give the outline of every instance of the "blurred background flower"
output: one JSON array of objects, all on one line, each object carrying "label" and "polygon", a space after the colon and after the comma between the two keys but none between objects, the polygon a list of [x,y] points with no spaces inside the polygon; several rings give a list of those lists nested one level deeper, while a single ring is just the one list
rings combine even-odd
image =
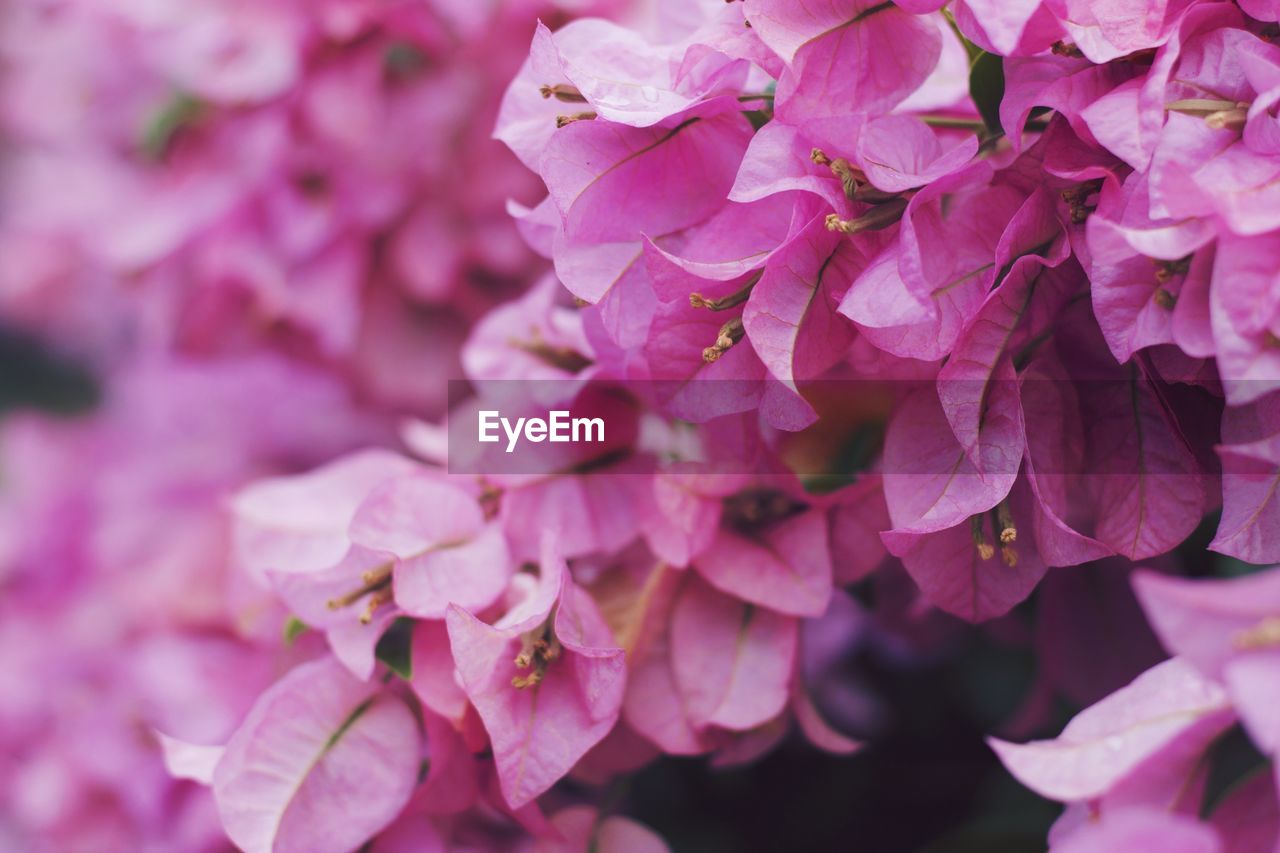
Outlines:
[{"label": "blurred background flower", "polygon": [[490,136],[502,90],[522,60],[537,17],[558,26],[576,12],[609,12],[610,3],[331,0],[308,2],[34,0],[0,9],[0,123],[5,141],[0,169],[0,658],[0,850],[195,850],[228,846],[207,790],[171,777],[162,765],[155,729],[199,743],[224,741],[262,690],[315,650],[315,637],[282,643],[279,606],[231,569],[226,500],[251,479],[310,468],[356,447],[391,443],[399,415],[439,416],[469,326],[492,306],[522,292],[547,266],[525,247],[505,209],[509,198],[533,201],[537,180]]}]

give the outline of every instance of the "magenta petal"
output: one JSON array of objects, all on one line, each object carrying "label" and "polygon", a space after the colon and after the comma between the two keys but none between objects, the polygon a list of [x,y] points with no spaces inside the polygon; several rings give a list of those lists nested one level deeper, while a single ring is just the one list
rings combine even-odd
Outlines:
[{"label": "magenta petal", "polygon": [[965,19],[980,23],[985,41],[993,52],[1006,56],[1018,53],[1017,49],[1029,24],[1045,4],[1040,0],[964,0],[963,5],[967,13]]},{"label": "magenta petal", "polygon": [[551,824],[562,833],[564,840],[537,845],[531,853],[568,853],[572,851],[594,851],[598,853],[669,853],[669,848],[658,835],[640,823],[621,816],[603,816],[591,806],[574,806],[561,810],[551,817]]},{"label": "magenta petal", "polygon": [[894,114],[877,118],[867,123],[858,138],[855,160],[873,186],[888,192],[899,192],[924,185],[962,167],[977,153],[978,137],[971,135],[944,149],[933,130],[922,121],[911,116]]},{"label": "magenta petal", "polygon": [[1218,212],[1232,231],[1242,235],[1260,235],[1280,227],[1280,166],[1273,155],[1262,155],[1249,150],[1243,144],[1235,144],[1208,161],[1195,171],[1195,182],[1211,197]]},{"label": "magenta petal", "polygon": [[[947,419],[967,458],[982,473],[992,461],[1000,470],[1017,469],[1007,454],[1021,454],[1025,446],[1025,427],[1016,374],[1009,347],[1017,326],[1031,299],[1035,264],[1016,264],[1010,276],[1016,281],[1007,281],[994,292],[970,328],[963,333],[951,356],[938,375],[938,395]],[[991,450],[1001,454],[992,460]]]},{"label": "magenta petal", "polygon": [[1280,275],[1273,261],[1280,252],[1280,235],[1272,234],[1261,237],[1246,239],[1224,235],[1220,242],[1214,268],[1214,281],[1230,281],[1230,286],[1222,289],[1220,303],[1226,314],[1241,333],[1252,335],[1266,330],[1280,318]]},{"label": "magenta petal", "polygon": [[1144,79],[1137,76],[1095,99],[1081,111],[1081,117],[1094,137],[1102,146],[1137,170],[1144,170],[1151,159],[1152,151],[1143,145],[1139,127],[1133,120],[1138,111],[1140,92]]},{"label": "magenta petal", "polygon": [[429,764],[426,777],[420,784],[404,815],[412,815],[420,811],[430,814],[455,814],[477,805],[481,775],[478,759],[471,751],[453,722],[428,712],[423,717]]},{"label": "magenta petal", "polygon": [[[542,574],[534,591],[492,627],[453,605],[445,619],[460,682],[489,734],[504,798],[513,810],[526,806],[568,772],[586,752],[610,732],[620,713],[626,676],[625,653],[617,646],[592,600],[574,585],[548,536],[542,546]],[[559,656],[546,661],[540,677],[520,688],[515,681],[528,677],[532,669],[515,665],[527,632],[544,632],[549,614],[559,600],[552,634],[563,645]]]},{"label": "magenta petal", "polygon": [[1100,216],[1092,216],[1088,223],[1090,259],[1091,290],[1095,312],[1109,347],[1119,362],[1125,362],[1139,349],[1172,341],[1173,301],[1178,296],[1175,290],[1161,287],[1157,279],[1155,261],[1132,250],[1117,227]]},{"label": "magenta petal", "polygon": [[660,472],[653,479],[653,510],[645,515],[644,534],[649,546],[659,558],[676,568],[684,568],[710,545],[718,531],[722,507],[720,495],[708,495],[698,490],[700,478],[696,473]]},{"label": "magenta petal", "polygon": [[1261,752],[1274,758],[1280,748],[1280,649],[1274,648],[1236,657],[1228,662],[1224,670],[1225,681],[1230,695],[1246,730]]},{"label": "magenta petal", "polygon": [[1129,808],[1107,813],[1098,821],[1084,825],[1052,846],[1054,853],[1128,853],[1141,850],[1168,853],[1223,853],[1224,849],[1218,834],[1213,828],[1190,817],[1156,809]]},{"label": "magenta petal", "polygon": [[875,571],[887,557],[879,532],[890,527],[880,478],[868,475],[860,478],[859,482],[839,492],[837,501],[830,511],[830,535],[834,581],[842,586],[857,582]]},{"label": "magenta petal", "polygon": [[786,240],[793,219],[794,199],[783,195],[773,195],[755,202],[728,204],[706,222],[685,233],[677,251],[669,251],[646,239],[645,252],[655,291],[664,302],[688,298],[691,291],[701,289],[695,282],[706,280],[718,282],[736,279],[763,266],[773,252]]},{"label": "magenta petal", "polygon": [[[909,289],[901,276],[899,262],[902,249],[900,241],[887,246],[871,260],[849,288],[839,306],[839,312],[854,321],[868,341],[881,350],[898,356],[933,361],[943,356],[937,343],[933,320],[936,314],[933,308]],[[954,334],[948,334],[948,340],[954,340]],[[955,324],[955,332],[959,332],[959,324]]]},{"label": "magenta petal", "polygon": [[1101,64],[1141,49],[1154,47],[1163,43],[1181,19],[1181,12],[1190,4],[1185,0],[1118,0],[1104,5],[1087,0],[1059,0],[1054,11],[1074,42],[1090,61]]},{"label": "magenta petal", "polygon": [[752,133],[749,123],[737,111],[707,117],[687,116],[672,126],[635,128],[598,121],[578,121],[558,131],[546,147],[539,170],[564,221],[564,232],[568,239],[597,242],[620,242],[639,239],[643,234],[660,235],[693,225],[714,214],[724,202]]},{"label": "magenta petal", "polygon": [[1273,436],[1256,442],[1221,446],[1217,450],[1222,460],[1223,510],[1217,533],[1209,548],[1252,563],[1280,563],[1280,436]]},{"label": "magenta petal", "polygon": [[742,160],[729,196],[731,202],[750,202],[793,191],[810,193],[822,199],[838,212],[848,212],[849,204],[838,181],[834,179],[829,170],[814,163],[811,157],[812,145],[793,127],[774,121],[767,124],[754,134]]},{"label": "magenta petal", "polygon": [[884,454],[884,492],[894,529],[918,533],[941,530],[967,521],[969,517],[990,509],[1009,493],[1016,477],[1022,452],[1023,435],[1020,412],[980,439],[977,457],[984,465],[978,470],[955,439],[935,389],[926,387],[913,392],[897,409],[887,431]]},{"label": "magenta petal", "polygon": [[233,842],[250,853],[281,851],[345,851],[359,846],[393,820],[408,800],[417,779],[421,738],[414,716],[401,700],[378,692],[378,685],[358,682],[335,661],[326,659],[299,666],[261,696],[245,721],[232,737],[214,773],[213,786],[224,825]]},{"label": "magenta petal", "polygon": [[543,277],[522,297],[492,310],[474,326],[461,355],[465,374],[469,380],[570,380],[579,371],[557,363],[531,350],[530,341],[540,340],[550,347],[561,348],[589,358],[592,354],[583,330],[581,313],[556,303],[565,291],[553,275]]},{"label": "magenta petal", "polygon": [[1091,447],[1085,462],[1091,474],[1097,472],[1094,495],[1097,518],[1096,538],[1117,552],[1136,561],[1170,551],[1195,529],[1201,517],[1205,499],[1205,480],[1181,430],[1150,383],[1133,370],[1127,380],[1118,377],[1091,384],[1084,400]]},{"label": "magenta petal", "polygon": [[1112,555],[1115,551],[1093,537],[1096,511],[1089,494],[1087,478],[1080,473],[1084,467],[1084,431],[1076,388],[1055,356],[1041,352],[1022,373],[1020,391],[1027,431],[1027,451],[1024,463],[1033,498],[1033,519],[1037,548],[1050,566],[1076,565]]},{"label": "magenta petal", "polygon": [[505,538],[497,525],[485,525],[483,513],[474,497],[454,485],[421,475],[391,480],[374,491],[361,506],[350,526],[351,539],[361,546],[395,555],[394,586],[396,601],[409,614],[425,618],[442,618],[451,602],[470,609],[480,609],[495,601],[505,587],[510,570]]},{"label": "magenta petal", "polygon": [[[556,58],[564,78],[578,90],[593,110],[607,121],[642,127],[654,124],[691,106],[695,99],[674,90],[671,71],[676,51],[665,45],[651,46],[639,33],[610,21],[588,18],[571,22],[553,34],[540,22],[535,35],[533,53],[545,51]],[[558,77],[541,83],[558,83]],[[567,111],[562,104],[558,111]]]},{"label": "magenta petal", "polygon": [[836,312],[836,304],[865,261],[853,242],[828,230],[821,217],[814,219],[803,231],[774,253],[752,292],[741,317],[750,343],[774,377],[783,382],[816,378],[842,358],[853,336],[853,326]]},{"label": "magenta petal", "polygon": [[395,602],[408,614],[422,618],[442,618],[451,604],[471,609],[482,609],[495,601],[505,588],[512,569],[510,556],[504,534],[499,524],[490,524],[468,541],[458,544],[447,543],[418,555],[397,561],[394,571]]},{"label": "magenta petal", "polygon": [[[980,622],[1003,615],[1027,597],[1044,575],[1046,567],[1034,544],[1020,537],[1012,546],[1014,565],[1010,566],[1001,548],[997,550],[999,534],[984,517],[979,517],[986,540],[994,550],[985,559],[975,540],[972,522],[967,519],[946,530],[924,533],[889,531],[881,535],[891,554],[899,557],[927,600],[932,604],[969,622]],[[1026,500],[1021,486],[1013,502],[1013,519],[1019,531],[1030,529],[1030,516],[1025,510]]]},{"label": "magenta petal", "polygon": [[446,626],[443,621],[423,620],[415,622],[411,648],[411,687],[423,705],[438,715],[457,723],[466,711],[467,697],[455,679],[455,667],[450,648]]},{"label": "magenta petal", "polygon": [[615,722],[619,714],[625,690],[626,674],[625,654],[616,644],[612,633],[592,599],[580,587],[567,583],[559,603],[554,622],[556,636],[565,647],[574,653],[573,664],[580,696],[587,708],[592,722]]},{"label": "magenta petal", "polygon": [[1201,750],[1230,725],[1234,718],[1223,689],[1201,677],[1189,663],[1175,658],[1150,669],[1129,685],[1077,715],[1056,739],[1018,745],[994,739],[988,741],[1008,770],[1024,784],[1047,798],[1068,802],[1100,797],[1132,774],[1141,773],[1144,763],[1165,751],[1196,744]]},{"label": "magenta petal", "polygon": [[648,286],[644,279],[644,244],[638,241],[598,243],[569,241],[560,230],[554,238],[554,260],[557,276],[566,289],[575,296],[591,304],[598,304],[617,289],[637,290]]},{"label": "magenta petal", "polygon": [[1277,288],[1277,272],[1274,261],[1278,243],[1274,235],[1253,238],[1223,237],[1216,253],[1213,271],[1214,284],[1230,282],[1230,286],[1211,286],[1210,291],[1210,315],[1219,367],[1228,401],[1233,405],[1243,405],[1259,398],[1280,386],[1280,349],[1270,342],[1280,328],[1280,292]]},{"label": "magenta petal", "polygon": [[570,558],[597,551],[610,551],[622,547],[638,535],[639,520],[631,510],[641,499],[640,495],[649,485],[646,477],[624,470],[616,474],[600,471],[578,476],[555,476],[511,491],[504,496],[500,517],[514,557],[518,559],[530,559],[539,556],[542,537],[548,532],[553,533],[564,556]]},{"label": "magenta petal", "polygon": [[1224,839],[1228,851],[1266,850],[1280,835],[1280,801],[1277,797],[1276,781],[1274,775],[1265,771],[1256,773],[1229,792],[1209,816],[1209,821]]},{"label": "magenta petal", "polygon": [[686,584],[671,614],[671,646],[674,672],[690,721],[697,727],[716,726],[740,732],[757,727],[776,716],[787,705],[797,642],[797,620],[729,597],[698,581]]},{"label": "magenta petal", "polygon": [[835,730],[822,716],[803,687],[797,687],[794,692],[791,706],[797,723],[807,739],[815,746],[835,755],[850,755],[862,748],[863,743],[848,737]]},{"label": "magenta petal", "polygon": [[362,502],[350,525],[351,540],[364,547],[390,552],[401,558],[407,558],[435,548],[444,547],[468,540],[478,534],[484,523],[483,514],[476,500],[467,492],[446,482],[421,476],[395,478],[376,489]]},{"label": "magenta petal", "polygon": [[[941,35],[932,21],[871,0],[847,0],[817,4],[794,3],[787,0],[748,0],[744,11],[755,33],[790,65],[792,73],[784,74],[778,89],[778,114],[790,123],[857,110],[873,114],[888,112],[925,81],[941,54]],[[896,50],[880,50],[878,45],[896,44]]]},{"label": "magenta petal", "polygon": [[340,662],[356,677],[366,681],[372,677],[377,666],[376,649],[379,639],[399,615],[395,609],[387,608],[380,610],[368,624],[350,617],[345,623],[330,627],[325,633],[327,642],[335,658]]}]

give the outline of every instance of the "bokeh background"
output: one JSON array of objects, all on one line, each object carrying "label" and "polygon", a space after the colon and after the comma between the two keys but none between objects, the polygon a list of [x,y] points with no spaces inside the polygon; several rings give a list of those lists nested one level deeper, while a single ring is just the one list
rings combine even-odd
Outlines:
[{"label": "bokeh background", "polygon": [[[207,792],[164,773],[153,728],[202,741],[227,736],[259,691],[307,650],[282,644],[271,607],[230,565],[225,499],[259,475],[305,470],[360,445],[393,444],[404,417],[439,418],[467,329],[488,309],[522,292],[547,269],[522,243],[508,209],[538,199],[538,183],[490,134],[499,99],[540,18],[553,27],[579,14],[643,17],[647,10],[623,1],[291,0],[25,0],[5,5],[0,30],[0,126],[3,132],[0,217],[0,850],[193,850],[225,847]],[[1016,785],[981,740],[986,732],[1019,738],[1054,735],[1072,713],[1107,694],[1162,657],[1121,572],[1092,567],[1052,576],[1010,616],[980,627],[911,612],[910,581],[887,572],[852,591],[878,612],[827,665],[844,670],[867,749],[840,759],[793,741],[751,766],[719,770],[700,760],[660,758],[615,792],[627,813],[655,828],[678,850],[1038,850],[1059,808]],[[1214,519],[1169,559],[1191,574],[1230,573],[1230,565],[1195,565],[1216,524]]]}]

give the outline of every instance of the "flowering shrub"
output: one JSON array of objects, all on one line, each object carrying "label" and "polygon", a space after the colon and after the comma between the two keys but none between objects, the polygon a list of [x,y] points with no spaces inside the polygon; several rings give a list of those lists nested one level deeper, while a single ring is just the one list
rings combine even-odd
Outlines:
[{"label": "flowering shrub", "polygon": [[[84,71],[118,106],[74,121],[75,135],[21,110],[45,83],[34,62],[11,89],[27,146],[16,197],[33,200],[3,237],[19,247],[18,286],[0,292],[49,336],[114,320],[58,306],[102,297],[166,363],[199,355],[253,416],[202,425],[230,462],[213,466],[180,420],[171,435],[132,434],[141,403],[126,404],[85,441],[108,500],[117,470],[130,512],[105,515],[54,488],[48,511],[112,530],[108,560],[79,569],[67,555],[33,558],[87,587],[139,584],[141,621],[212,621],[228,636],[182,653],[245,671],[201,692],[167,687],[159,664],[109,693],[123,704],[154,690],[147,718],[173,775],[211,788],[176,787],[242,850],[453,849],[664,850],[654,832],[617,811],[617,783],[664,756],[702,756],[717,769],[759,761],[794,732],[816,749],[849,756],[886,729],[877,693],[850,663],[862,647],[908,672],[963,637],[982,635],[1033,649],[1039,666],[1020,708],[990,723],[990,747],[1016,780],[1066,807],[1048,835],[1054,850],[1271,850],[1280,836],[1275,750],[1280,742],[1280,573],[1260,567],[1280,561],[1280,51],[1274,3],[711,0],[650,6],[626,24],[590,17],[538,28],[498,107],[487,61],[512,33],[464,5],[325,4],[322,11],[212,3],[207,14],[79,9],[64,31],[33,15],[30,31],[137,48],[106,78],[88,50]],[[484,412],[539,414],[559,406],[601,418],[601,445],[463,447]],[[191,501],[212,567],[139,544],[131,525],[184,521]],[[286,411],[278,424],[244,354],[266,347]],[[135,802],[146,829],[185,844],[209,823],[160,821]],[[108,162],[140,115],[151,115],[139,162]],[[199,384],[165,373],[160,420]],[[222,599],[197,584],[229,585],[229,608],[180,620],[181,608]],[[78,625],[80,591],[64,592],[46,619]],[[60,741],[14,773],[60,773]],[[159,78],[180,83],[158,114],[139,107]],[[50,185],[80,174],[94,193],[49,201]],[[369,408],[334,401],[335,375],[353,381]],[[484,145],[490,125],[529,172]],[[390,439],[387,405],[419,415]],[[1061,703],[1086,707],[1054,737]],[[33,796],[19,819],[43,818]],[[229,493],[219,516],[207,494]],[[198,726],[183,703],[207,708]]]}]

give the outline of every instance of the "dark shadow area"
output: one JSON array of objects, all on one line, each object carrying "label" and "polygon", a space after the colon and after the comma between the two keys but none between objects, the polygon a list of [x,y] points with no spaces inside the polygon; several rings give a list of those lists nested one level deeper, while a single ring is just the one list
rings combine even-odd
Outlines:
[{"label": "dark shadow area", "polygon": [[1006,772],[982,739],[994,727],[993,715],[1007,713],[1020,698],[1032,672],[1029,654],[988,642],[975,631],[956,654],[937,664],[905,671],[879,665],[871,656],[861,656],[856,664],[885,703],[890,728],[852,757],[823,754],[794,736],[768,757],[748,767],[714,771],[704,759],[663,758],[635,776],[624,811],[662,833],[677,853],[747,851],[823,851],[860,850],[893,853],[910,851],[1008,853],[1043,851],[1045,836],[1060,807],[1019,786]]},{"label": "dark shadow area", "polygon": [[80,413],[96,405],[100,392],[96,379],[86,367],[74,360],[52,349],[34,337],[0,324],[0,411],[24,408],[34,408],[68,416]]}]

